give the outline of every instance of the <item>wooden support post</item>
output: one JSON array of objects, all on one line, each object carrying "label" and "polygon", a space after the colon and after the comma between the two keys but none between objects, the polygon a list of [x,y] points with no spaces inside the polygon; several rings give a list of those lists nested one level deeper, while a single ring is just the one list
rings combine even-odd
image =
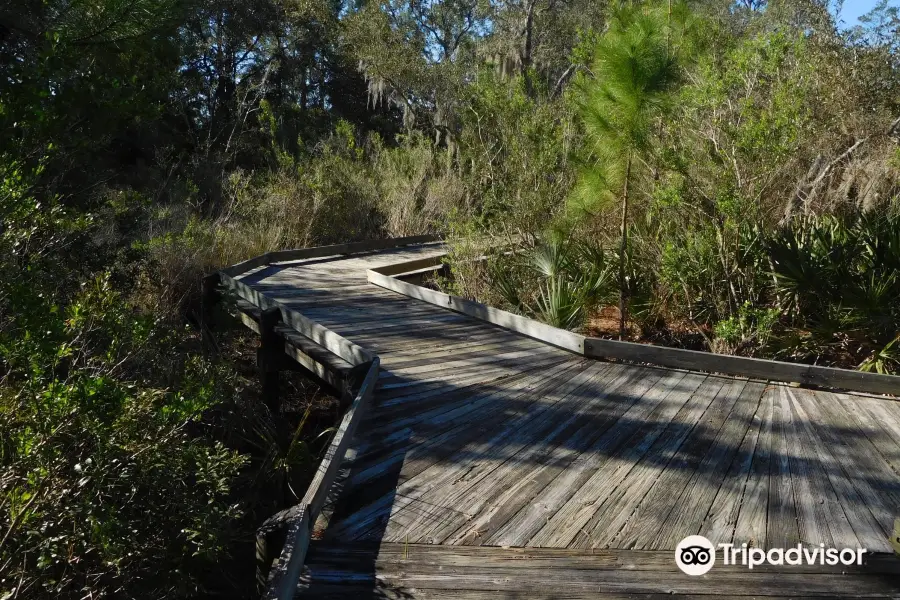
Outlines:
[{"label": "wooden support post", "polygon": [[284,340],[275,332],[275,326],[281,322],[281,311],[275,307],[262,311],[259,323],[260,335],[260,343],[257,353],[257,364],[260,376],[262,398],[271,411],[277,415],[280,411],[279,384],[279,372],[283,361],[282,357],[284,350]]},{"label": "wooden support post", "polygon": [[216,272],[203,278],[201,284],[201,299],[198,323],[200,328],[201,336],[204,347],[209,351],[215,352],[217,348],[212,332],[214,325],[214,314],[215,308],[221,297],[218,289],[221,279],[220,273]]}]

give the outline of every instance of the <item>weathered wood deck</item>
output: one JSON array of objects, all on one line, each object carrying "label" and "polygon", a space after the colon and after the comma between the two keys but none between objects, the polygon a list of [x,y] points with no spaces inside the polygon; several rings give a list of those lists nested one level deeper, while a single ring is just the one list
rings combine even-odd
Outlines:
[{"label": "weathered wood deck", "polygon": [[371,410],[358,428],[328,513],[318,521],[303,586],[309,596],[354,597],[364,592],[381,597],[508,597],[592,598],[601,593],[647,597],[652,594],[802,596],[900,596],[900,565],[886,554],[862,569],[786,567],[777,575],[774,569],[717,568],[707,576],[691,578],[676,570],[672,550],[685,535],[702,534],[711,540],[769,548],[797,545],[866,548],[870,553],[889,553],[894,518],[900,515],[900,403],[883,397],[815,390],[764,381],[663,368],[594,361],[513,332],[367,283],[366,269],[442,254],[444,247],[436,244],[355,255],[320,258],[263,266],[236,277],[246,285],[380,356],[382,370]]}]

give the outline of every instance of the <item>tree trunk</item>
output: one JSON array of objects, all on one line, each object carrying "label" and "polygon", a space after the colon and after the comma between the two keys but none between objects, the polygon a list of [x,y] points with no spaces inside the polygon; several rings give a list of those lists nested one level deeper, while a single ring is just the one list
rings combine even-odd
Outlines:
[{"label": "tree trunk", "polygon": [[619,324],[619,340],[622,340],[625,334],[626,312],[626,279],[625,272],[627,249],[627,226],[629,199],[629,186],[631,167],[632,163],[630,153],[627,159],[625,177],[623,188],[620,232],[621,238],[619,264],[619,286],[620,290],[619,299],[620,323]]},{"label": "tree trunk", "polygon": [[531,80],[531,76],[530,69],[532,65],[534,16],[535,6],[537,0],[532,0],[527,4],[526,13],[526,19],[524,29],[524,42],[522,52],[520,56],[521,70],[524,79],[526,95],[533,97],[534,93],[533,84]]}]

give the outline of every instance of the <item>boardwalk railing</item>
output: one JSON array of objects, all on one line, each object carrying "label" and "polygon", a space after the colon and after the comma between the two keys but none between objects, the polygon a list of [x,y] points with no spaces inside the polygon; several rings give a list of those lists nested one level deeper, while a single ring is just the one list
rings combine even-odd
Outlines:
[{"label": "boardwalk railing", "polygon": [[270,252],[228,267],[222,270],[223,273],[234,276],[268,264],[299,260],[365,252],[395,248],[406,245],[414,245],[430,243],[440,241],[441,237],[434,235],[421,235],[386,239],[300,249],[276,251]]},{"label": "boardwalk railing", "polygon": [[[280,320],[286,326],[354,366],[354,373],[365,373],[361,381],[350,379],[352,401],[318,468],[313,480],[300,503],[273,516],[260,527],[257,538],[258,554],[268,556],[268,538],[276,532],[285,532],[284,543],[274,564],[263,583],[265,600],[285,600],[294,596],[312,535],[313,526],[325,503],[354,433],[371,401],[378,378],[380,361],[376,355],[303,315],[253,289],[238,278],[241,274],[268,264],[376,250],[435,241],[433,235],[270,253],[225,269],[204,280],[204,323],[209,319],[208,311],[215,298],[217,285],[222,285],[250,305]],[[587,337],[479,303],[426,288],[404,281],[399,277],[439,266],[443,258],[439,256],[380,267],[366,271],[368,283],[493,324],[589,358],[612,359],[670,367],[884,394],[900,395],[900,377],[823,367],[721,355]]]},{"label": "boardwalk railing", "polygon": [[371,363],[365,377],[328,448],[312,482],[302,500],[298,505],[281,512],[266,521],[258,531],[257,545],[264,544],[265,536],[277,529],[286,527],[286,539],[277,562],[269,574],[265,592],[263,596],[264,600],[288,600],[294,596],[311,538],[313,525],[322,509],[356,429],[370,403],[378,377],[379,360],[376,356]]},{"label": "boardwalk railing", "polygon": [[[257,556],[264,563],[268,562],[268,538],[278,532],[284,532],[284,543],[268,575],[260,571],[265,600],[285,600],[293,597],[302,569],[315,521],[322,509],[356,429],[370,403],[378,378],[380,361],[376,355],[314,321],[255,290],[238,279],[240,275],[268,264],[374,251],[439,241],[438,236],[426,235],[268,253],[229,267],[204,278],[201,314],[201,327],[207,336],[212,319],[212,309],[218,298],[218,286],[224,287],[250,307],[284,325],[349,363],[365,374],[360,382],[350,379],[347,383],[352,400],[301,502],[267,519],[257,531]],[[267,334],[259,322],[258,330],[264,339]],[[288,354],[299,361],[295,354]]]},{"label": "boardwalk railing", "polygon": [[422,301],[482,320],[590,358],[618,360],[746,377],[754,377],[821,387],[900,396],[900,377],[852,370],[734,356],[589,337],[553,327],[543,323],[480,303],[415,285],[397,278],[405,273],[440,264],[442,257],[433,257],[367,270],[367,279],[370,283]]}]

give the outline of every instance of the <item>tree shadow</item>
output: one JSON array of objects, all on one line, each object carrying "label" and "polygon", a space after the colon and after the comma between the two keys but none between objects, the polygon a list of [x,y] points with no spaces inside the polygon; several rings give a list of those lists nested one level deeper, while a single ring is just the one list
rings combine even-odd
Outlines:
[{"label": "tree shadow", "polygon": [[[377,578],[378,551],[383,542],[494,545],[513,538],[519,546],[555,544],[574,547],[674,549],[674,539],[705,531],[715,516],[718,501],[734,512],[724,529],[727,540],[771,547],[775,541],[819,543],[803,537],[817,528],[827,534],[828,547],[855,547],[860,539],[888,538],[900,499],[900,404],[890,400],[850,395],[851,402],[880,403],[876,410],[850,404],[832,394],[652,367],[587,361],[566,351],[538,352],[542,345],[511,332],[395,294],[378,302],[407,311],[374,322],[365,316],[371,307],[366,296],[348,299],[339,286],[292,295],[290,283],[275,276],[289,265],[272,265],[243,279],[285,303],[380,355],[384,371],[368,415],[358,430],[354,450],[334,487],[324,539],[330,543],[367,544],[368,553],[355,553],[354,581],[342,581],[340,591],[326,575],[303,584],[329,592],[396,599],[406,593]],[[584,533],[555,542],[552,530],[564,508],[583,521]],[[742,517],[755,511],[762,516],[762,539],[752,539],[738,526]],[[477,364],[479,340],[498,345],[488,353],[492,360]],[[594,369],[582,386],[570,382],[588,369]],[[443,348],[454,352],[446,358],[425,354]],[[317,265],[340,259],[317,259]]]}]

